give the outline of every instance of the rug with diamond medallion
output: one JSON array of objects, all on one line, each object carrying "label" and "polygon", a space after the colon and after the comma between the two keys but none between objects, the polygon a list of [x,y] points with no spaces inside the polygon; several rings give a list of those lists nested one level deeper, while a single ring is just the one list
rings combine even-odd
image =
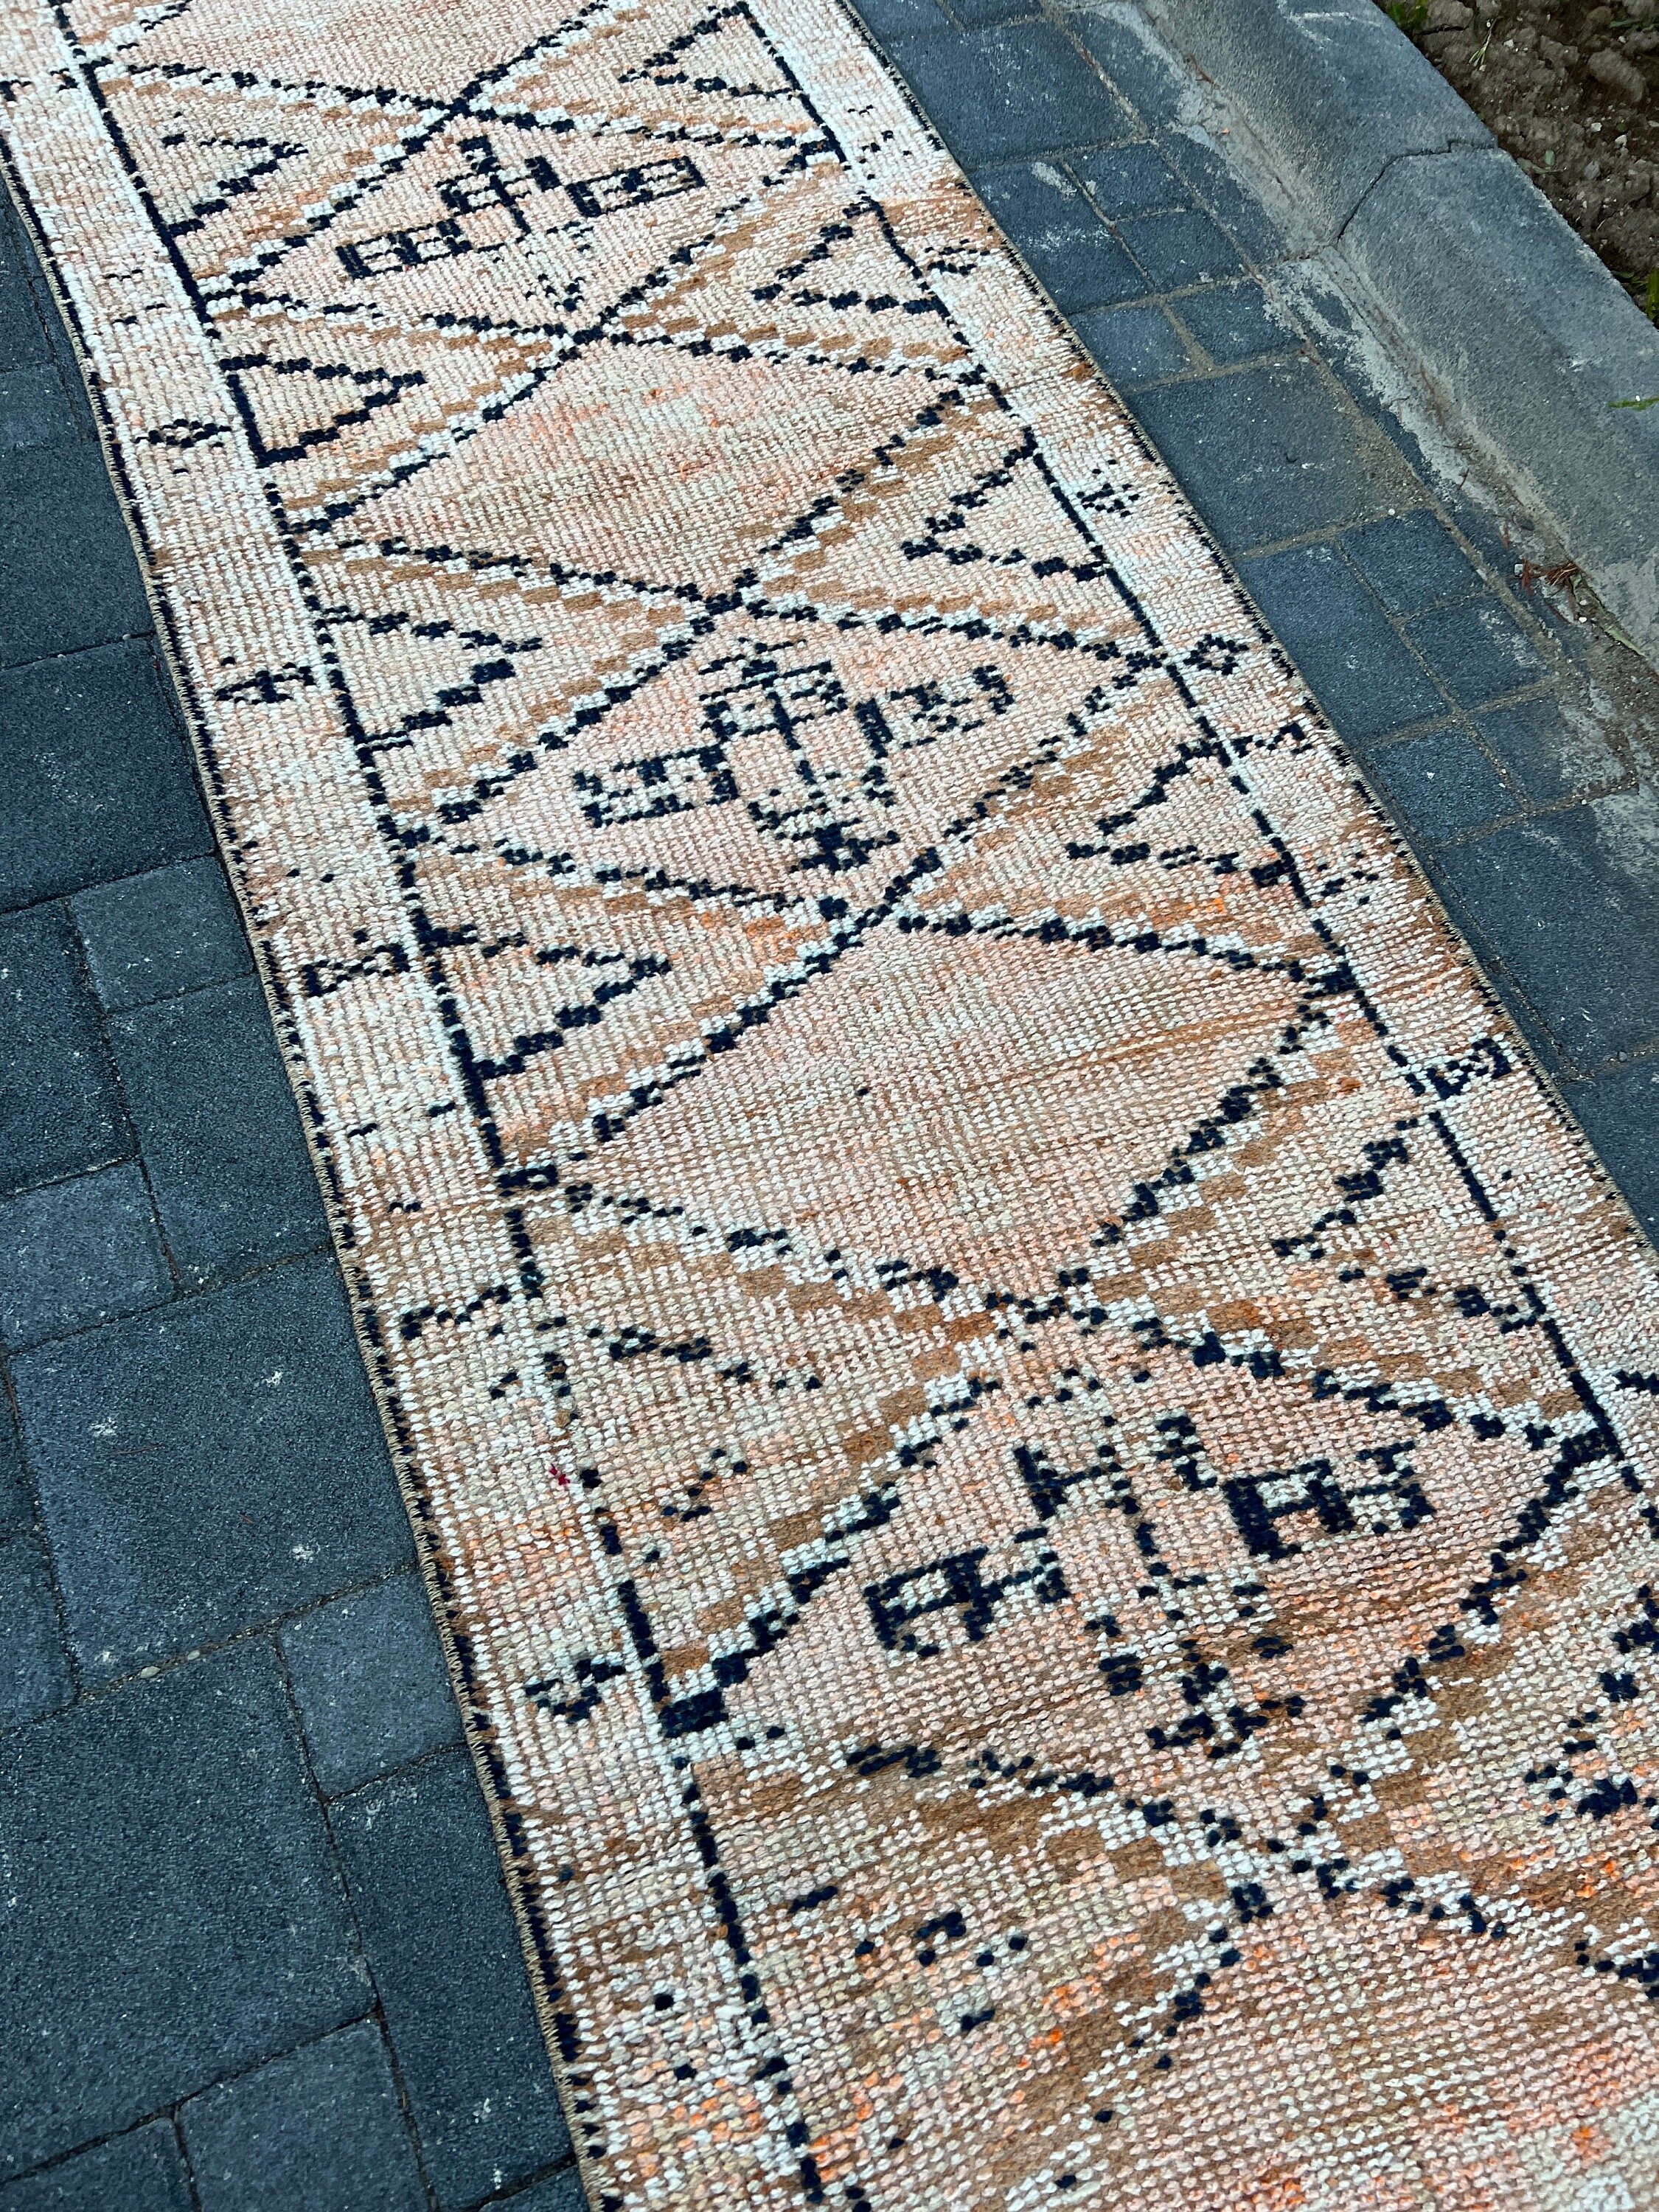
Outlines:
[{"label": "rug with diamond medallion", "polygon": [[1054,2203],[1194,2208],[1626,2207],[1659,2197],[1659,1522],[1654,1257],[1534,1075],[1387,826],[1182,502],[836,0],[319,2],[8,0],[6,146],[80,342],[313,1139],[369,1358],[451,1644],[593,2207],[1024,2212]]}]

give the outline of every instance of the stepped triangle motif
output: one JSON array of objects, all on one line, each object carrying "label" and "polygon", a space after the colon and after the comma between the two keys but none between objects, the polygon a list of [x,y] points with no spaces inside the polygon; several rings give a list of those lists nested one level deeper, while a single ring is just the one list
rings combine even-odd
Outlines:
[{"label": "stepped triangle motif", "polygon": [[192,0],[185,7],[13,0],[8,143],[78,324],[327,1184],[339,1246],[447,1629],[592,2212],[1042,2212],[1042,2207],[1609,2209],[1659,2201],[1658,1650],[1659,1269],[1216,552],[838,0],[409,0],[394,22],[364,0]]}]

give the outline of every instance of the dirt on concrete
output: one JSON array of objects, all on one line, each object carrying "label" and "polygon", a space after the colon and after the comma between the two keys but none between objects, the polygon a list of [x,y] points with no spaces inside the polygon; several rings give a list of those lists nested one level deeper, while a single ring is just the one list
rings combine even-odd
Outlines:
[{"label": "dirt on concrete", "polygon": [[1651,319],[1659,323],[1659,0],[1621,0],[1614,6],[1576,0],[1378,0],[1438,68],[1573,228],[1627,287]]}]

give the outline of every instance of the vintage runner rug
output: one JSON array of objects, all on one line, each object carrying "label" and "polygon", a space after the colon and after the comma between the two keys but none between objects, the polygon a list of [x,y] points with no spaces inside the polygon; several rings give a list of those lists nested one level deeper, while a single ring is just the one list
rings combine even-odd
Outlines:
[{"label": "vintage runner rug", "polygon": [[1054,2202],[1158,2208],[1633,2207],[1659,2203],[1659,1378],[1654,1258],[1528,1065],[1412,868],[1176,495],[836,0],[410,0],[5,1],[6,144],[84,352],[331,1194],[363,1334],[449,1626],[593,2206],[1030,2212]]}]

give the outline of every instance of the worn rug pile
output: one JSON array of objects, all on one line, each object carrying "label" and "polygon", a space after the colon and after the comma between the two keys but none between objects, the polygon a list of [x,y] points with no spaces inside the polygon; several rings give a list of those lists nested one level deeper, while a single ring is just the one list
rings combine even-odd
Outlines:
[{"label": "worn rug pile", "polygon": [[1659,1388],[1654,1258],[1528,1066],[1402,851],[1177,495],[837,0],[403,0],[7,1],[5,145],[82,351],[330,1196],[365,1345],[431,1565],[594,2212],[1194,2208],[1629,2207],[1659,2203]]}]

